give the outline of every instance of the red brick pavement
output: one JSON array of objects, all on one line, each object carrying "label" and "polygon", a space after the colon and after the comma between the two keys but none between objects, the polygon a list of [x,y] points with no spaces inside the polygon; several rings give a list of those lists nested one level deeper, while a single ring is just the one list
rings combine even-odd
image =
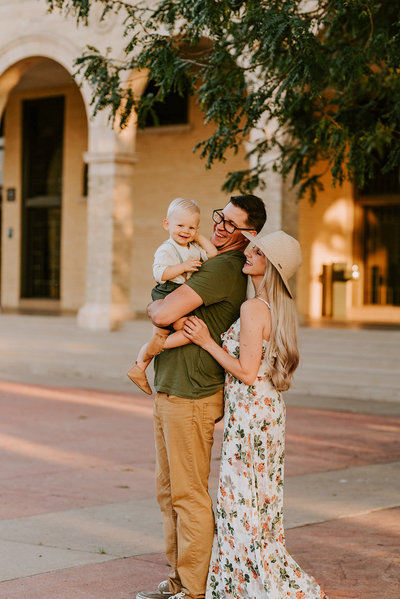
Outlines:
[{"label": "red brick pavement", "polygon": [[358,466],[396,461],[400,459],[400,418],[366,414],[330,411],[289,407],[287,412],[285,476],[306,474]]},{"label": "red brick pavement", "polygon": [[[314,576],[326,591],[330,599],[399,599],[400,561],[400,509],[378,511],[362,516],[317,524],[288,530],[286,534],[287,547],[303,569]],[[146,555],[45,574],[0,584],[0,599],[134,599],[138,590],[154,589],[159,581],[167,576],[168,570],[164,555]]]},{"label": "red brick pavement", "polygon": [[[0,427],[0,448],[2,452],[0,518],[10,518],[151,496],[153,490],[154,453],[152,435],[152,400],[142,396],[75,389],[44,387],[0,382],[0,400],[2,408]],[[286,535],[289,550],[304,569],[314,575],[324,587],[331,599],[400,599],[399,570],[400,508],[288,530]],[[399,460],[400,418],[289,407],[288,411],[286,476]],[[167,569],[164,556],[146,555],[0,583],[0,599],[132,599],[138,589],[153,586],[166,575]],[[217,427],[216,444],[212,466],[212,484],[216,484],[218,472],[218,452],[222,431],[222,424]]]},{"label": "red brick pavement", "polygon": [[357,517],[346,518],[288,530],[286,534],[287,548],[304,570],[315,576],[331,599],[400,599],[400,507],[395,509],[381,510]]}]

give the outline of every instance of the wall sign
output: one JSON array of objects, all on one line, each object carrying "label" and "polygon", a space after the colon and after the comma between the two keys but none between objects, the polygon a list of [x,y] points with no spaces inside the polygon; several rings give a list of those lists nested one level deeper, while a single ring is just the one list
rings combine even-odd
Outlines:
[{"label": "wall sign", "polygon": [[7,200],[8,202],[12,202],[15,201],[16,197],[16,189],[14,188],[8,188],[7,191]]}]

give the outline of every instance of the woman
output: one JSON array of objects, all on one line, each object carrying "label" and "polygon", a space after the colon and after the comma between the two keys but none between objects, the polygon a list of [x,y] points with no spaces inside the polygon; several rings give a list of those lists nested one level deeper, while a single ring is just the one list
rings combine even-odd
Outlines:
[{"label": "woman", "polygon": [[286,550],[283,523],[283,486],[285,410],[281,392],[287,390],[299,361],[297,345],[297,316],[288,281],[301,264],[300,246],[296,240],[282,231],[253,237],[245,233],[252,245],[245,251],[246,261],[242,272],[251,276],[256,295],[242,304],[240,317],[222,337],[222,348],[212,339],[205,324],[195,316],[187,319],[184,329],[186,337],[209,352],[227,371],[225,382],[225,423],[216,515],[216,530],[207,584],[206,599],[246,598],[251,599],[328,599],[313,577],[305,574]]}]

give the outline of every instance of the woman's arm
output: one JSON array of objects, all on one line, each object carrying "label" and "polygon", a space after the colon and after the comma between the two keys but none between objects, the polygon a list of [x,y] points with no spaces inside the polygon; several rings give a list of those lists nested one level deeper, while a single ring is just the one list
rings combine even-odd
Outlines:
[{"label": "woman's arm", "polygon": [[185,323],[184,328],[184,333],[189,340],[197,344],[210,353],[219,364],[227,371],[247,385],[251,385],[255,380],[261,361],[263,334],[266,322],[266,313],[265,308],[261,303],[253,299],[247,301],[242,304],[240,315],[241,328],[240,331],[240,350],[239,359],[230,355],[211,338],[207,327],[203,321],[194,316],[188,318]]}]

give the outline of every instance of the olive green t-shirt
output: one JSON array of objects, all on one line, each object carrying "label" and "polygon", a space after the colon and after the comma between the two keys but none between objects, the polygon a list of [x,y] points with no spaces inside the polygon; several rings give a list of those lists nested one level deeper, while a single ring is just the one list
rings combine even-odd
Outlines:
[{"label": "olive green t-shirt", "polygon": [[[244,253],[232,249],[206,261],[198,272],[194,274],[185,284],[192,288],[203,299],[203,305],[194,310],[194,314],[203,320],[207,325],[213,338],[217,343],[221,343],[220,337],[239,316],[241,303],[245,300],[247,285],[247,277],[241,272],[245,261]],[[157,391],[175,395],[183,398],[198,399],[212,395],[222,388],[224,383],[224,370],[208,353],[197,345],[192,344],[172,349],[165,350],[155,358],[155,386]]]}]

